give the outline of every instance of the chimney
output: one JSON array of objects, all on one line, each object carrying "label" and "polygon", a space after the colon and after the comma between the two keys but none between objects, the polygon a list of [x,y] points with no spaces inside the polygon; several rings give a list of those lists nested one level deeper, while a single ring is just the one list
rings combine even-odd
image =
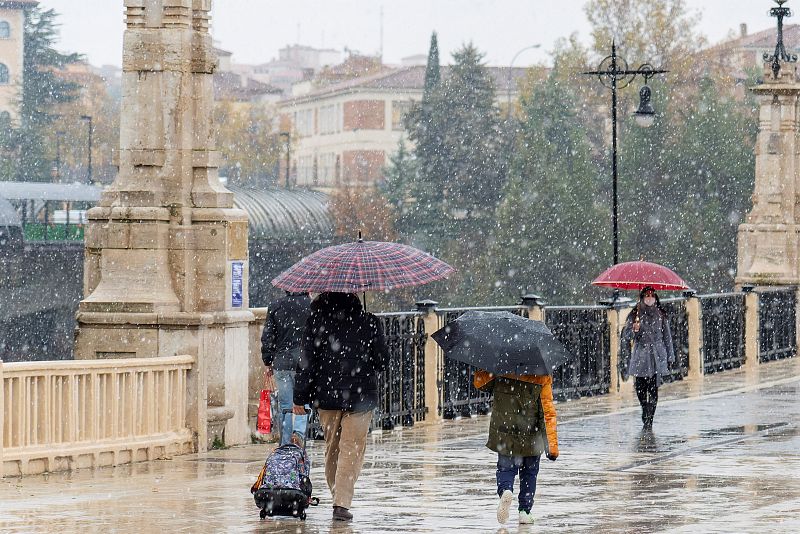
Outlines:
[{"label": "chimney", "polygon": [[745,23],[741,23],[740,26],[740,37],[744,38],[745,37],[748,35],[748,31],[747,24]]}]

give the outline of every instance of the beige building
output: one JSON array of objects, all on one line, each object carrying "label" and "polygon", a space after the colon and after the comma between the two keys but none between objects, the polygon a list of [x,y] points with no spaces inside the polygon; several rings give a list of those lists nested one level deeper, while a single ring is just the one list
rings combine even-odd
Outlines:
[{"label": "beige building", "polygon": [[[280,103],[281,129],[291,131],[293,135],[290,159],[292,182],[298,186],[328,189],[344,185],[371,185],[382,179],[389,156],[397,150],[400,139],[404,137],[403,118],[413,102],[422,98],[426,66],[410,66],[338,83],[295,96]],[[509,97],[516,98],[519,81],[526,76],[527,68],[488,67],[494,79],[499,101],[505,103]],[[448,67],[442,67],[442,76],[447,76]]]},{"label": "beige building", "polygon": [[32,0],[0,0],[0,116],[4,116],[14,119],[18,116],[18,101],[20,97],[19,93],[23,80],[23,62],[24,42],[23,35],[25,15],[25,9],[36,6],[39,2]]}]

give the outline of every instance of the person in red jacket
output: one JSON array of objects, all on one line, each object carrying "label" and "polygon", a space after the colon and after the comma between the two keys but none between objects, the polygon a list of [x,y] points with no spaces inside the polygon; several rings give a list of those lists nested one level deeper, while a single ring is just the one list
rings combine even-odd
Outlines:
[{"label": "person in red jacket", "polygon": [[548,459],[555,461],[559,455],[558,446],[556,412],[553,400],[551,375],[495,375],[479,369],[474,376],[474,386],[480,390],[493,392],[494,398],[487,447],[498,453],[497,470],[497,492],[500,499],[497,510],[497,519],[501,523],[508,521],[513,495],[513,485],[518,473],[520,479],[519,508],[519,524],[533,524],[532,511],[541,454],[545,454]]}]

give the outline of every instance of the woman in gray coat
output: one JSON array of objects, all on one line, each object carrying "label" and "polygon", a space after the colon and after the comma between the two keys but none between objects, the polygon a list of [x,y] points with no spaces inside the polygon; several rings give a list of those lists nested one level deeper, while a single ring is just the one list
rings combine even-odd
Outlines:
[{"label": "woman in gray coat", "polygon": [[[623,378],[630,376],[635,377],[635,389],[642,408],[642,419],[645,431],[651,429],[658,399],[658,388],[662,382],[661,375],[670,375],[669,366],[674,360],[673,343],[668,319],[653,288],[648,286],[641,290],[639,301],[629,315],[622,332],[620,365]],[[625,362],[627,354],[631,354],[629,361]],[[631,351],[630,342],[634,343]]]}]

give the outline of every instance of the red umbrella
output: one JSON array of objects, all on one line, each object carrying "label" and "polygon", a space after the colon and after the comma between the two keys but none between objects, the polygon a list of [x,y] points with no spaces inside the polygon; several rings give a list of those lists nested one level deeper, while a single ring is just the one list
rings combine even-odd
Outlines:
[{"label": "red umbrella", "polygon": [[668,268],[658,264],[644,261],[634,261],[617,264],[608,269],[598,276],[592,283],[594,285],[622,289],[640,290],[647,286],[651,286],[655,290],[684,290],[690,287],[674,272]]},{"label": "red umbrella", "polygon": [[422,251],[410,246],[394,243],[358,240],[360,241],[324,248],[304,258],[272,280],[274,286],[290,291],[301,292],[356,292],[388,290],[421,285],[445,278],[455,271],[451,266]]}]

